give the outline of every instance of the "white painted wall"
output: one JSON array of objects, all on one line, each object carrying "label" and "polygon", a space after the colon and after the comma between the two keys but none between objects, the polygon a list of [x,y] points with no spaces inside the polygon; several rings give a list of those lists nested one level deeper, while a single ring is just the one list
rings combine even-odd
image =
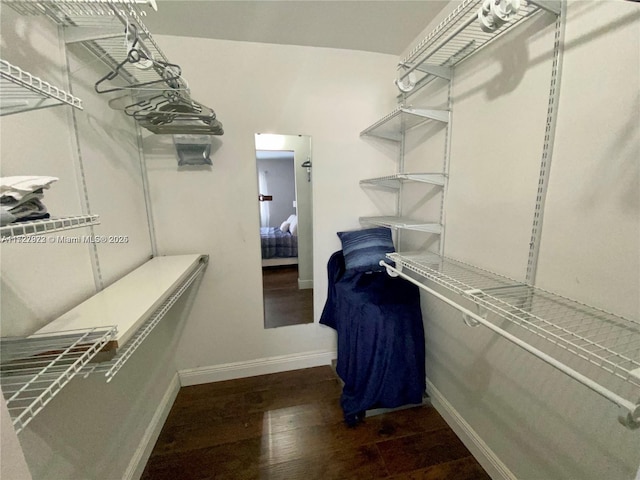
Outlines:
[{"label": "white painted wall", "polygon": [[[633,2],[568,1],[565,52],[556,139],[543,229],[537,285],[638,321],[640,317],[640,259],[637,246],[640,235],[640,151],[638,87],[640,83],[639,45],[640,11]],[[438,407],[452,415],[448,417],[456,428],[455,415],[469,426],[509,472],[519,479],[635,479],[640,463],[640,437],[617,423],[617,407],[487,330],[466,328],[459,314],[426,293],[422,297],[427,346],[427,375]],[[446,220],[445,254],[520,279],[524,279],[543,141],[554,26],[541,17],[455,68],[451,161]],[[442,145],[429,139],[430,145],[419,150],[427,167],[442,153]],[[498,479],[501,466],[483,463]],[[638,395],[629,387],[629,398]],[[410,153],[409,162],[416,161],[416,156]]]},{"label": "white painted wall", "polygon": [[169,58],[175,58],[188,78],[194,99],[214,108],[225,129],[225,135],[215,139],[212,168],[199,171],[178,171],[174,157],[164,145],[162,136],[146,136],[144,141],[160,252],[165,254],[197,251],[211,255],[212,263],[207,271],[179,349],[178,367],[186,370],[304,352],[334,350],[336,337],[333,331],[316,323],[269,330],[263,328],[260,249],[256,228],[257,218],[254,133],[309,134],[313,143],[314,291],[315,314],[318,318],[327,294],[326,263],[331,253],[341,248],[336,231],[358,227],[357,216],[376,211],[364,192],[358,190],[358,182],[365,172],[385,171],[389,161],[385,153],[358,138],[359,132],[389,111],[394,104],[392,79],[385,76],[395,68],[396,57],[352,51],[163,36],[158,36],[157,40]]}]

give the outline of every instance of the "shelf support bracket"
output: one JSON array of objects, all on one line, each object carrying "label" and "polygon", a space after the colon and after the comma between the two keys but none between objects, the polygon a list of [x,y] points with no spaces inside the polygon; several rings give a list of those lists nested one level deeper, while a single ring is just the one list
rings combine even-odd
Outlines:
[{"label": "shelf support bracket", "polygon": [[554,14],[557,16],[561,14],[561,0],[528,0],[528,3],[532,4],[544,10]]},{"label": "shelf support bracket", "polygon": [[416,70],[448,80],[452,80],[452,68],[450,67],[431,64],[422,64],[415,68]]},{"label": "shelf support bracket", "polygon": [[124,29],[121,27],[85,27],[69,26],[64,28],[64,39],[66,45],[77,43],[113,38],[124,37]]}]

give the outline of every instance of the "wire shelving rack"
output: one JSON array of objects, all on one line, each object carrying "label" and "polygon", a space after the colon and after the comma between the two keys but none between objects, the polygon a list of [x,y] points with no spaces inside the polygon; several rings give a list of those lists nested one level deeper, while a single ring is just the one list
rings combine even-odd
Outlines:
[{"label": "wire shelving rack", "polygon": [[[638,428],[640,424],[640,322],[622,317],[559,295],[468,264],[434,254],[416,253],[391,253],[386,256],[397,265],[388,269],[399,274],[460,310],[469,313],[451,293],[471,301],[483,312],[492,314],[491,316],[471,314],[471,325],[482,324],[543,360],[619,406],[623,410],[619,421],[631,428]],[[424,279],[446,290],[444,297],[429,287]],[[407,275],[406,270],[418,274],[419,280]],[[504,327],[494,319],[508,321]]]},{"label": "wire shelving rack", "polygon": [[65,385],[81,372],[83,367],[89,363],[111,339],[115,335],[116,327],[105,327],[61,332],[54,334],[38,334],[27,337],[5,337],[0,340],[0,383],[14,427],[18,433],[60,392]]},{"label": "wire shelving rack", "polygon": [[47,82],[4,60],[0,60],[0,115],[7,115],[27,111],[62,105],[69,105],[75,108],[82,109],[82,101],[69,93]]}]

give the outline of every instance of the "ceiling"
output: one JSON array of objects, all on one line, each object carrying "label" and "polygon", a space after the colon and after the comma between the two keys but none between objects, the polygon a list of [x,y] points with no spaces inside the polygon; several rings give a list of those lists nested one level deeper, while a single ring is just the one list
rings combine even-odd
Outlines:
[{"label": "ceiling", "polygon": [[350,1],[334,0],[319,1],[313,0],[229,1],[207,0],[157,0],[158,12],[150,10],[144,21],[154,35],[160,34],[243,41],[347,49],[400,55],[450,0],[354,0]]}]

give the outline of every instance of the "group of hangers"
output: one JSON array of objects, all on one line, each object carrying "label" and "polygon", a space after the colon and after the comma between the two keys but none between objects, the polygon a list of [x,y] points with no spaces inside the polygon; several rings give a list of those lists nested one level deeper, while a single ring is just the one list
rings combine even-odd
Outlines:
[{"label": "group of hangers", "polygon": [[[123,107],[124,112],[138,121],[140,125],[155,133],[191,133],[217,135],[223,135],[222,125],[217,119],[214,111],[191,98],[187,84],[181,75],[182,71],[179,65],[157,60],[153,56],[140,40],[135,25],[129,24],[126,33],[128,52],[125,58],[117,64],[115,68],[96,82],[94,86],[96,93],[103,94],[126,90],[134,92],[134,102]],[[144,70],[153,69],[157,75],[156,79],[134,83],[126,82],[127,77],[131,76],[125,69],[129,64]],[[112,82],[118,77],[123,77],[127,85],[123,86],[110,85],[106,82]]]}]

